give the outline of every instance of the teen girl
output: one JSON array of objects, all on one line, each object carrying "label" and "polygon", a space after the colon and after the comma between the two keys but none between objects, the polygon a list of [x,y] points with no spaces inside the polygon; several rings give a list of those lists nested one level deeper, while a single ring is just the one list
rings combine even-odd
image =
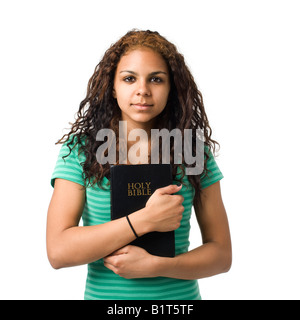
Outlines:
[{"label": "teen girl", "polygon": [[[201,299],[197,279],[229,271],[231,264],[231,242],[226,213],[222,200],[219,181],[223,177],[213,157],[216,142],[211,139],[211,131],[204,108],[201,94],[198,90],[191,74],[176,47],[156,32],[132,30],[107,50],[88,83],[87,95],[80,105],[76,120],[68,134],[63,136],[58,143],[63,143],[51,181],[54,190],[48,211],[47,228],[47,250],[50,263],[55,269],[85,264],[89,265],[84,299]],[[175,258],[168,258],[153,256],[140,247],[129,245],[136,237],[126,218],[110,221],[110,205],[109,164],[97,163],[96,152],[102,142],[96,140],[97,132],[104,128],[113,129],[116,133],[118,150],[118,129],[120,120],[127,121],[127,134],[133,129],[139,128],[145,130],[150,138],[152,128],[180,129],[183,133],[185,129],[201,129],[204,135],[205,149],[204,172],[200,175],[185,175],[185,168],[189,166],[183,160],[183,164],[174,164],[171,145],[170,157],[173,168],[173,184],[157,190],[149,199],[144,208],[129,215],[130,222],[138,236],[154,231],[164,232],[175,230],[176,254]],[[202,236],[202,245],[188,252],[191,210],[193,205]],[[84,226],[79,226],[79,222],[82,217]],[[128,150],[133,142],[128,141]]]}]

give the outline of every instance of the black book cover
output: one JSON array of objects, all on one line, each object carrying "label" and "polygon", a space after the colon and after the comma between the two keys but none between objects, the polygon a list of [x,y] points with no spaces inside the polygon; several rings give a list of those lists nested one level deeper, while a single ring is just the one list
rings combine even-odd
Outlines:
[{"label": "black book cover", "polygon": [[[172,168],[170,164],[143,164],[139,165],[115,165],[110,168],[111,186],[111,219],[114,220],[130,214],[145,207],[146,203],[155,190],[172,184]],[[135,245],[143,248],[151,254],[156,256],[173,257],[175,256],[175,237],[174,230],[170,232],[153,232],[143,235],[132,242],[131,245]]]}]

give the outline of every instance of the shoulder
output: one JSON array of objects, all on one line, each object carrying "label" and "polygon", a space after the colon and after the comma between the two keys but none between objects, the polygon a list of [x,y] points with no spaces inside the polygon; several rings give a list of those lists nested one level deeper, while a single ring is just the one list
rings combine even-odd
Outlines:
[{"label": "shoulder", "polygon": [[80,162],[84,162],[85,160],[84,152],[84,148],[86,144],[86,138],[84,137],[79,138],[78,136],[72,135],[61,145],[60,153],[59,151],[59,157],[60,157],[66,161],[68,157],[73,158],[80,160]]},{"label": "shoulder", "polygon": [[84,177],[82,164],[85,162],[85,157],[81,147],[82,143],[79,142],[77,137],[72,136],[66,141],[62,145],[60,149],[54,171],[51,178],[51,185],[54,186],[55,180],[57,178],[61,178],[67,180],[72,181],[84,186]]},{"label": "shoulder", "polygon": [[204,189],[215,183],[219,181],[224,177],[218,165],[215,157],[208,146],[205,146],[205,152],[204,156],[206,161],[206,165],[200,177],[201,188]]}]

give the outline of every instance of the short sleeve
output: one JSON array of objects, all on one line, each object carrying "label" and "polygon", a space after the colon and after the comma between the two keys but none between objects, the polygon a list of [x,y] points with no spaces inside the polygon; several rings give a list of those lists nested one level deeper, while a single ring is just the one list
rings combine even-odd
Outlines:
[{"label": "short sleeve", "polygon": [[211,185],[219,181],[224,177],[217,164],[212,153],[209,150],[209,157],[207,163],[207,175],[206,175],[203,173],[200,178],[201,187],[202,189],[206,188]]},{"label": "short sleeve", "polygon": [[[78,152],[78,143],[74,148],[74,145],[69,145],[72,149],[70,154],[69,146],[68,148],[67,143],[63,144],[60,150],[54,171],[51,178],[51,184],[54,188],[55,178],[59,178],[71,181],[79,184],[83,186],[85,185],[84,180],[83,169],[80,163]],[[64,156],[68,156],[64,158]]]}]

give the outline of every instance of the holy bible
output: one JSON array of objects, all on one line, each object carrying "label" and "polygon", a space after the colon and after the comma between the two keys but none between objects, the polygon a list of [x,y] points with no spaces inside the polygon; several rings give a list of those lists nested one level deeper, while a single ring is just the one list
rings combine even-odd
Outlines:
[{"label": "holy bible", "polygon": [[[111,195],[111,219],[114,220],[130,214],[145,207],[146,203],[155,190],[172,184],[172,169],[170,164],[142,164],[138,165],[117,165],[111,166],[110,173],[111,183],[110,181]],[[140,237],[129,244],[141,247],[153,255],[165,257],[175,257],[175,237],[174,230],[170,232],[151,232]]]}]

